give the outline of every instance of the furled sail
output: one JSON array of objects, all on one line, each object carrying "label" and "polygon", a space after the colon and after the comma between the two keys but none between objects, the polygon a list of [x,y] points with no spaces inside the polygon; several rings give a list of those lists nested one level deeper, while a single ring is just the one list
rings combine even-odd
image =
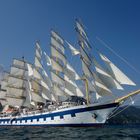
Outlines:
[{"label": "furled sail", "polygon": [[129,78],[118,68],[104,55],[100,53],[100,56],[102,60],[103,60],[106,65],[107,69],[107,72],[121,84],[131,85],[135,86],[133,85],[137,85],[131,80],[129,79],[131,78]]}]

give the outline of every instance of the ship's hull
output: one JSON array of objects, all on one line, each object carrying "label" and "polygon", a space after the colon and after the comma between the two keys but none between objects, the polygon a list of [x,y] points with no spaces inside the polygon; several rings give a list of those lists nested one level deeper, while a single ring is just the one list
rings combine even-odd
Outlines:
[{"label": "ship's hull", "polygon": [[72,107],[66,108],[48,112],[44,112],[28,115],[23,114],[19,116],[9,117],[1,117],[0,120],[0,126],[96,126],[104,124],[106,121],[111,112],[118,106],[118,103],[109,103],[111,104],[94,105],[96,104],[92,105],[86,106],[88,105],[83,105]]}]

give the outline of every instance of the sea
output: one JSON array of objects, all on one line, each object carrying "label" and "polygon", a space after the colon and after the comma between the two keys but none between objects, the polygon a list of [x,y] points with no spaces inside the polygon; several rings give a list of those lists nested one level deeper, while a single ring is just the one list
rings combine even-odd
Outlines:
[{"label": "sea", "polygon": [[26,127],[4,128],[0,128],[0,140],[140,140],[140,125],[103,125],[105,126],[97,127]]}]

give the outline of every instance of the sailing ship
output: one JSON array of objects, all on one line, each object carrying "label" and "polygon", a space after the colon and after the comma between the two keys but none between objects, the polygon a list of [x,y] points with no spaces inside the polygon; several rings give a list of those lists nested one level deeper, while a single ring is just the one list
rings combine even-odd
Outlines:
[{"label": "sailing ship", "polygon": [[[34,64],[29,63],[24,57],[21,59],[13,59],[12,64],[10,68],[10,72],[3,72],[1,83],[0,94],[0,102],[2,106],[0,117],[0,126],[93,126],[100,125],[104,124],[109,117],[128,99],[140,93],[140,90],[135,91],[128,94],[124,96],[118,98],[113,96],[113,90],[124,90],[123,85],[135,86],[136,84],[129,78],[106,56],[103,53],[97,52],[99,57],[104,64],[100,64],[92,53],[93,48],[89,40],[86,32],[82,23],[78,20],[76,20],[76,31],[78,38],[79,49],[76,48],[67,41],[62,38],[58,33],[51,29],[51,44],[50,42],[51,55],[50,56],[41,50],[40,43],[36,42],[35,56],[35,60]],[[72,57],[80,58],[82,68],[77,70],[81,71],[82,74],[78,74],[75,69],[70,63],[67,57],[66,49],[70,52]],[[45,62],[48,69],[46,70],[42,62],[44,55],[45,57]],[[110,100],[104,100],[105,98]]]}]

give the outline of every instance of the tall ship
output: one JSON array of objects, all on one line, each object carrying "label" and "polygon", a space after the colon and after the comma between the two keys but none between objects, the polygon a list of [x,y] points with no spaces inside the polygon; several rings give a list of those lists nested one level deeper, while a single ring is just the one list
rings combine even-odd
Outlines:
[{"label": "tall ship", "polygon": [[[140,93],[140,90],[133,91],[121,97],[118,97],[119,91],[125,91],[124,85],[135,86],[136,84],[128,77],[104,54],[99,51],[94,49],[89,40],[83,25],[79,20],[76,20],[75,25],[75,31],[76,29],[78,47],[77,48],[72,45],[53,30],[51,30],[51,38],[50,49],[51,54],[42,51],[39,42],[36,42],[35,53],[35,59],[34,64],[30,63],[23,57],[20,59],[13,58],[9,73],[1,70],[0,93],[1,112],[0,115],[0,126],[95,126],[104,124],[111,116],[117,112],[119,107],[134,96]],[[78,61],[77,66],[72,66],[69,58],[75,57]],[[100,59],[100,64],[98,59]]]}]

